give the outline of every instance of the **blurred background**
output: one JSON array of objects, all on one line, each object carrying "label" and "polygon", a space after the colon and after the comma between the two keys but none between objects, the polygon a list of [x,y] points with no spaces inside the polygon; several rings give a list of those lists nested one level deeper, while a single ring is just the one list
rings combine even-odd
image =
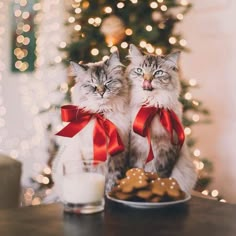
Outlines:
[{"label": "blurred background", "polygon": [[[215,197],[218,201],[236,203],[236,182],[235,161],[236,151],[234,141],[236,137],[236,113],[234,109],[236,101],[236,81],[234,74],[236,55],[235,41],[236,37],[236,28],[232,25],[235,19],[236,2],[229,0],[208,0],[204,1],[190,0],[122,0],[118,1],[100,0],[96,1],[82,0],[71,0],[67,1],[59,0],[0,0],[0,153],[9,156],[21,165],[22,171],[20,180],[21,186],[21,205],[35,205],[43,203],[50,197],[53,185],[51,177],[51,164],[61,143],[54,134],[62,128],[62,123],[60,119],[60,106],[70,103],[70,91],[73,87],[74,81],[68,70],[68,64],[69,60],[88,62],[92,61],[105,60],[107,55],[118,48],[122,62],[127,66],[128,62],[126,58],[129,43],[133,43],[146,52],[159,55],[166,54],[172,51],[181,50],[180,73],[182,89],[180,100],[183,104],[184,115],[183,122],[192,158],[199,172],[199,179],[195,189],[203,194]],[[7,174],[2,171],[0,154],[0,177]]]}]

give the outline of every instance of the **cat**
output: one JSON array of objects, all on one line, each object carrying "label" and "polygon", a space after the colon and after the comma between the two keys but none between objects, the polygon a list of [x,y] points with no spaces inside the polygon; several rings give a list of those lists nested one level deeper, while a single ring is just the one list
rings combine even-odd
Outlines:
[{"label": "cat", "polygon": [[[149,54],[144,55],[135,45],[131,44],[129,48],[129,55],[130,63],[126,70],[127,76],[131,84],[130,95],[130,105],[131,121],[133,126],[137,115],[141,107],[157,107],[172,110],[181,121],[182,113],[182,107],[178,99],[180,91],[180,84],[178,76],[178,69],[177,65],[179,56],[179,52],[175,52],[165,56],[160,56]],[[161,123],[159,116],[155,115],[150,125],[150,131],[151,147],[153,151],[154,158],[146,164],[149,151],[149,145],[146,137],[143,137],[135,132],[131,128],[130,153],[130,166],[135,167],[144,168],[148,171],[155,171],[162,177],[173,177],[178,181],[182,189],[186,192],[190,192],[194,186],[197,176],[195,167],[190,157],[185,142],[180,150],[178,145],[171,144],[170,135]],[[176,137],[174,137],[176,142]]]},{"label": "cat", "polygon": [[[78,64],[74,62],[71,62],[71,67],[76,77],[76,83],[71,94],[72,104],[77,106],[82,109],[91,113],[102,114],[104,118],[109,120],[115,125],[124,146],[124,151],[111,156],[107,153],[106,164],[107,171],[106,182],[106,192],[110,191],[117,178],[119,178],[124,175],[127,159],[128,145],[129,127],[128,104],[128,82],[124,75],[124,66],[120,61],[118,51],[112,53],[106,61],[84,64]],[[93,157],[94,154],[93,149],[93,135],[95,123],[95,118],[92,118],[86,126],[77,134],[72,138],[67,140],[67,144],[63,145],[60,149],[56,158],[53,163],[53,178],[57,191],[61,195],[61,190],[60,188],[63,172],[62,164],[71,160],[79,160]]]}]

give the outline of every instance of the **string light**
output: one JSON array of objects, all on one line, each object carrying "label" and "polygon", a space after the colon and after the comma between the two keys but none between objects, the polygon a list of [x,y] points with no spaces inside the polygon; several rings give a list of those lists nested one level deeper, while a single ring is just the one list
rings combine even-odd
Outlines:
[{"label": "string light", "polygon": [[128,47],[128,43],[126,42],[122,42],[121,44],[121,48],[125,48],[124,49]]},{"label": "string light", "polygon": [[130,0],[133,4],[137,4],[138,2],[138,0]]},{"label": "string light", "polygon": [[201,154],[200,150],[199,149],[195,149],[193,153],[193,154],[195,157],[199,157]]},{"label": "string light", "polygon": [[156,48],[155,52],[156,52],[157,55],[162,55],[162,53],[163,53],[161,48]]},{"label": "string light", "polygon": [[97,48],[93,48],[91,51],[91,53],[93,56],[97,56],[99,54],[99,50]]},{"label": "string light", "polygon": [[166,5],[163,5],[159,8],[163,11],[167,11],[167,9],[168,9]]},{"label": "string light", "polygon": [[192,119],[194,122],[198,122],[200,120],[200,116],[197,114],[193,114]]},{"label": "string light", "polygon": [[189,85],[192,86],[196,86],[197,85],[197,81],[194,79],[190,79],[189,81]]},{"label": "string light", "polygon": [[133,33],[132,29],[128,28],[125,30],[125,34],[128,36],[132,35]]},{"label": "string light", "polygon": [[145,28],[146,30],[150,32],[151,30],[152,32],[152,26],[151,25],[147,25]]},{"label": "string light", "polygon": [[214,191],[213,189],[211,193],[212,197],[217,197],[219,195],[219,191],[215,189]]},{"label": "string light", "polygon": [[178,41],[177,40],[176,38],[172,36],[172,37],[169,38],[169,42],[170,44],[174,44]]},{"label": "string light", "polygon": [[122,2],[118,2],[120,3],[117,3],[117,8],[121,8],[120,9],[124,7],[126,5]]},{"label": "string light", "polygon": [[184,19],[184,15],[180,13],[176,15],[176,18],[179,20],[183,20]]},{"label": "string light", "polygon": [[153,1],[153,2],[150,3],[150,7],[154,9],[158,7],[158,3]]},{"label": "string light", "polygon": [[185,93],[184,98],[187,100],[191,100],[192,98],[192,94],[190,92],[186,92],[188,93]]},{"label": "string light", "polygon": [[179,42],[180,45],[184,47],[187,45],[187,41],[185,39],[181,39]]},{"label": "string light", "polygon": [[112,46],[110,50],[111,54],[112,53],[118,50],[119,49],[115,46]]},{"label": "string light", "polygon": [[184,130],[185,135],[190,135],[192,131],[191,132],[191,128],[187,127],[185,127]]},{"label": "string light", "polygon": [[204,190],[203,189],[202,194],[207,196],[209,193],[209,191],[208,190]]},{"label": "string light", "polygon": [[105,7],[104,10],[104,12],[108,14],[112,12],[112,8],[110,7]]},{"label": "string light", "polygon": [[146,47],[147,44],[146,41],[142,40],[143,41],[140,41],[139,45],[141,45],[139,46],[143,48]]},{"label": "string light", "polygon": [[188,1],[186,0],[181,0],[180,3],[181,5],[186,6],[188,5]]}]

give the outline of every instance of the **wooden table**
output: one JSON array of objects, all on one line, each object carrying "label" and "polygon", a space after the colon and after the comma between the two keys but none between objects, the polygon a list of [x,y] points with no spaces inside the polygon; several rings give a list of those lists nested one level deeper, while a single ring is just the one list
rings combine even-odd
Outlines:
[{"label": "wooden table", "polygon": [[68,236],[144,236],[208,236],[236,236],[236,205],[232,205],[215,201],[196,197],[192,197],[190,201],[184,204],[177,206],[152,210],[134,209],[123,206],[107,201],[105,210],[104,212],[91,215],[79,215],[63,214],[63,207],[59,204],[44,205],[14,209],[4,210],[0,211],[0,235],[3,236],[59,236],[63,235]]}]

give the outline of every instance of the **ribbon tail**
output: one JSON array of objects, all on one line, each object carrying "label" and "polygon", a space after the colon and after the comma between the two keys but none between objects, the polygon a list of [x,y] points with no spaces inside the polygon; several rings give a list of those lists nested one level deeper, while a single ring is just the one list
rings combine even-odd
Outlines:
[{"label": "ribbon tail", "polygon": [[178,142],[180,146],[181,148],[184,142],[185,138],[184,130],[180,121],[176,114],[172,111],[170,111],[171,113],[172,121],[173,125],[173,129],[174,129],[178,137]]},{"label": "ribbon tail", "polygon": [[95,123],[93,134],[93,142],[94,156],[94,160],[97,161],[106,161],[107,157],[107,142],[105,130],[102,124],[97,119]]},{"label": "ribbon tail", "polygon": [[114,155],[123,151],[125,150],[124,145],[120,137],[116,127],[111,121],[106,120],[105,125],[107,130],[107,134],[109,138],[108,151],[110,155]]},{"label": "ribbon tail", "polygon": [[148,156],[146,160],[146,164],[147,163],[153,160],[154,158],[154,156],[151,143],[151,136],[149,128],[147,132],[147,136],[149,147],[149,151]]}]

